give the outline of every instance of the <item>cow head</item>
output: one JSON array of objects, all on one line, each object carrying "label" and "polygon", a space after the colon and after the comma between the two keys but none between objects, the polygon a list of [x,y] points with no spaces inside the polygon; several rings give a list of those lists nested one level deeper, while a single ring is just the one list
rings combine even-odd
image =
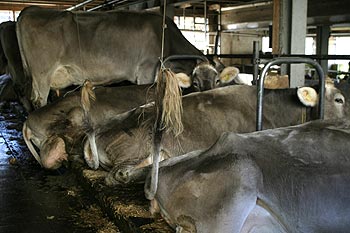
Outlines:
[{"label": "cow head", "polygon": [[[335,88],[333,84],[327,83],[325,90],[325,106],[324,119],[337,119],[341,118],[348,117],[350,113],[350,109],[346,101],[344,96],[339,89]],[[318,95],[315,89],[308,87],[302,87],[298,89],[297,94],[299,99],[305,106],[309,107],[313,107],[317,106],[318,102]]]},{"label": "cow head", "polygon": [[240,72],[238,68],[230,66],[231,67],[226,67],[220,62],[214,60],[215,66],[207,62],[202,62],[196,65],[192,72],[190,76],[184,73],[178,73],[174,76],[179,79],[180,76],[182,80],[186,80],[186,83],[191,84],[186,87],[190,87],[191,91],[204,91],[227,85],[234,84],[236,83],[235,80],[238,76],[239,72]]}]

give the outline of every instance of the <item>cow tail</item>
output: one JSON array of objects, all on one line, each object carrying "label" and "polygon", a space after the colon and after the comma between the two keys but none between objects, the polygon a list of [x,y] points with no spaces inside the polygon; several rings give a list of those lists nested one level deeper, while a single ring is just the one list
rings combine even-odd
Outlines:
[{"label": "cow tail", "polygon": [[96,170],[99,166],[99,158],[97,150],[96,142],[95,137],[95,132],[93,132],[87,134],[88,138],[84,145],[84,158],[89,167]]},{"label": "cow tail", "polygon": [[32,133],[29,127],[28,127],[26,122],[25,121],[23,127],[22,131],[23,137],[25,142],[31,153],[40,165],[41,167],[42,165],[42,163],[40,157],[34,147],[31,140],[30,140]]},{"label": "cow tail", "polygon": [[[161,124],[164,129],[168,132],[172,132],[176,136],[180,135],[183,132],[182,115],[183,110],[182,105],[182,96],[181,89],[176,78],[175,79],[175,74],[171,71],[166,69],[162,72],[159,72],[160,76],[161,76],[157,86],[158,91],[156,91],[160,93],[159,97],[157,92],[157,98],[163,98],[155,102],[163,106],[159,108],[161,111]],[[163,82],[163,84],[159,85],[159,82]],[[165,90],[158,90],[162,88]]]},{"label": "cow tail", "polygon": [[153,129],[153,161],[151,173],[151,179],[150,186],[145,188],[145,192],[146,196],[149,200],[153,200],[155,195],[157,191],[160,156],[162,135],[163,131],[172,132],[174,136],[178,136],[183,131],[182,118],[181,120],[182,112],[182,101],[181,90],[179,86],[177,81],[174,76],[174,73],[166,69],[158,72],[157,87],[155,104],[155,108],[156,114],[155,123]]},{"label": "cow tail", "polygon": [[81,105],[84,111],[84,114],[87,115],[90,110],[91,106],[91,100],[94,101],[96,100],[96,96],[93,90],[93,86],[91,82],[88,80],[86,80],[83,85],[83,86],[81,90]]}]

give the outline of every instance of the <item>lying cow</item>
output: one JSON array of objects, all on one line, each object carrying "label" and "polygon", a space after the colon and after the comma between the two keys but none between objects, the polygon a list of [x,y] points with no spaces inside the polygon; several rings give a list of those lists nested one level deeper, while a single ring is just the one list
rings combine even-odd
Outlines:
[{"label": "lying cow", "polygon": [[[124,117],[124,115],[118,115],[153,100],[154,90],[150,85],[131,86],[106,88],[96,88],[96,100],[92,105],[90,110],[87,113],[81,105],[81,100],[78,93],[73,93],[62,99],[30,113],[23,127],[23,135],[26,143],[31,152],[36,159],[44,168],[53,169],[60,167],[63,161],[67,160],[67,147],[70,154],[75,153],[82,154],[81,150],[73,153],[72,148],[79,147],[86,130],[93,130],[99,126],[104,125],[112,119],[119,119]],[[191,79],[187,76],[175,75],[179,86],[185,90],[190,87]],[[231,78],[224,78],[227,80],[234,79],[237,74],[231,72],[232,68],[228,67],[229,71],[223,70],[221,74],[229,75]],[[196,73],[209,68],[207,64],[202,64],[198,66],[193,74],[197,76]],[[32,143],[40,150],[40,156],[36,151]],[[85,93],[89,92],[84,85],[83,92]],[[85,157],[86,161],[90,160],[89,157]]]},{"label": "lying cow", "polygon": [[[214,145],[206,151],[202,152],[198,151],[162,162],[159,174],[159,185],[155,198],[152,202],[153,212],[159,210],[167,222],[179,232],[218,232],[222,233],[265,232],[288,232],[292,233],[307,232],[348,232],[350,228],[350,149],[348,145],[350,140],[350,121],[323,121],[319,120],[298,126],[268,130],[246,134],[224,133]],[[149,183],[149,178],[145,185],[146,191]]]},{"label": "lying cow", "polygon": [[[151,90],[149,85],[131,85],[133,86],[111,87],[100,87],[95,90],[96,99],[91,105],[88,115],[84,114],[84,110],[81,104],[81,98],[78,92],[72,93],[64,98],[45,106],[30,113],[23,127],[23,135],[26,143],[31,152],[39,163],[45,168],[50,169],[55,169],[61,166],[62,162],[68,159],[68,154],[82,154],[80,148],[84,135],[84,128],[90,128],[94,129],[98,124],[104,124],[106,119],[111,119],[119,116],[117,115],[143,104],[147,102],[147,91],[151,99],[153,96],[153,87]],[[40,151],[40,157],[34,148],[33,143]],[[74,148],[79,151],[73,151]]]},{"label": "lying cow", "polygon": [[0,67],[6,64],[6,73],[10,74],[12,78],[14,88],[17,94],[19,100],[28,113],[32,108],[30,101],[30,91],[31,89],[30,80],[25,77],[19,49],[16,34],[16,23],[11,21],[7,21],[0,24],[0,42],[2,50],[0,55],[1,59],[1,63]]},{"label": "lying cow", "polygon": [[[255,131],[256,87],[235,85],[198,93],[193,93],[183,97],[183,119],[184,131],[175,139],[171,133],[164,133],[161,144],[161,153],[163,158],[174,157],[190,151],[206,148],[215,142],[222,133],[227,131],[238,132],[250,132]],[[125,120],[113,122],[92,132],[84,147],[84,154],[89,157],[95,157],[101,166],[111,171],[106,179],[107,184],[111,185],[121,182],[128,182],[135,169],[151,163],[152,159],[152,120],[142,122],[140,116],[142,112],[145,119],[153,119],[154,115],[149,108],[139,108],[129,112],[129,116]],[[264,127],[273,128],[299,124],[316,118],[317,112],[317,107],[305,107],[309,106],[315,106],[317,102],[317,94],[315,90],[308,87],[298,89],[274,90],[266,90],[264,105]],[[327,86],[326,93],[325,119],[342,118],[349,115],[345,100],[341,93],[332,86]],[[90,167],[96,168],[98,164]]]},{"label": "lying cow", "polygon": [[[141,12],[122,12],[118,11],[100,12],[80,12],[60,11],[35,7],[28,7],[21,12],[17,23],[17,34],[19,46],[21,52],[25,73],[32,78],[32,93],[31,97],[34,105],[40,107],[46,105],[49,89],[57,90],[72,85],[80,85],[88,78],[94,86],[99,85],[120,82],[126,80],[136,84],[149,84],[154,82],[161,52],[162,23],[163,19],[160,14]],[[189,42],[185,38],[172,20],[168,17],[166,21],[164,57],[181,54],[205,56]],[[164,66],[170,67],[173,72],[191,76],[197,63],[192,60],[172,60]],[[216,78],[219,70],[211,69],[206,72],[215,73],[207,86],[207,82],[195,81],[195,89],[202,90],[219,85],[220,80]]]}]

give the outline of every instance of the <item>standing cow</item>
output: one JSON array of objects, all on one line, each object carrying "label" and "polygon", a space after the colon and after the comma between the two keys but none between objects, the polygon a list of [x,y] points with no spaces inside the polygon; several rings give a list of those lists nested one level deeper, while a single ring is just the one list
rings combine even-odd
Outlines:
[{"label": "standing cow", "polygon": [[[190,151],[206,148],[215,142],[222,133],[227,131],[238,132],[250,132],[255,131],[256,87],[238,85],[225,87],[199,93],[193,93],[183,97],[183,114],[182,118],[184,130],[176,139],[171,133],[163,132],[161,144],[161,155],[164,159],[180,155]],[[107,183],[111,185],[121,182],[127,182],[132,178],[134,170],[152,162],[152,130],[154,115],[151,108],[148,108],[139,108],[130,112],[126,120],[113,122],[106,126],[99,128],[88,137],[95,139],[87,141],[84,147],[84,154],[97,158],[102,166],[111,171],[106,179]],[[264,127],[273,128],[299,124],[316,118],[317,114],[317,94],[313,88],[304,87],[299,89],[273,90],[266,90],[264,105]],[[327,86],[326,94],[325,118],[342,118],[349,115],[344,98],[339,91],[331,86]],[[141,121],[140,114],[141,112],[146,121]]]},{"label": "standing cow", "polygon": [[[166,221],[179,232],[183,233],[187,232],[210,233],[214,232],[227,233],[277,232],[304,233],[335,232],[342,233],[349,232],[350,226],[350,150],[349,146],[350,136],[350,123],[348,119],[337,121],[316,121],[293,127],[274,129],[246,134],[226,133],[222,135],[216,143],[205,152],[198,151],[164,161],[161,165],[159,173],[159,186],[152,204],[152,211],[160,211]],[[148,179],[145,186],[146,192],[150,179]]]},{"label": "standing cow", "polygon": [[[88,78],[94,85],[99,85],[120,82],[126,80],[136,84],[149,84],[154,82],[161,52],[162,22],[162,15],[146,12],[122,12],[118,11],[102,12],[80,12],[60,11],[35,7],[28,7],[21,12],[17,25],[17,33],[25,74],[32,78],[32,92],[31,96],[33,104],[37,107],[41,107],[47,103],[47,97],[50,89],[57,90],[72,85],[80,85]],[[190,55],[205,56],[188,41],[170,18],[166,18],[164,57],[172,55]],[[173,72],[191,76],[196,65],[195,61],[173,60],[164,65],[171,68]],[[220,80],[216,78],[219,72],[211,66],[207,66],[211,69],[207,72],[214,73],[209,85],[201,86],[202,82],[196,82],[196,89],[201,90],[220,85]]]},{"label": "standing cow", "polygon": [[2,50],[0,53],[0,57],[1,61],[0,68],[6,63],[6,72],[11,75],[14,88],[19,100],[24,107],[28,112],[32,110],[32,107],[30,101],[31,86],[30,79],[26,78],[24,74],[23,67],[16,34],[16,23],[11,21],[7,21],[0,24],[0,42]]}]

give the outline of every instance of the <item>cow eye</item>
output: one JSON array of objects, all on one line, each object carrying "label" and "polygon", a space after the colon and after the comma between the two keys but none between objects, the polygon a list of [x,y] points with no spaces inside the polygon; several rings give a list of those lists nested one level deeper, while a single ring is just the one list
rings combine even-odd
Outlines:
[{"label": "cow eye", "polygon": [[215,85],[218,86],[219,86],[220,82],[220,80],[218,79],[215,80]]},{"label": "cow eye", "polygon": [[197,81],[193,81],[193,85],[196,89],[197,87],[198,89],[199,85]]}]

